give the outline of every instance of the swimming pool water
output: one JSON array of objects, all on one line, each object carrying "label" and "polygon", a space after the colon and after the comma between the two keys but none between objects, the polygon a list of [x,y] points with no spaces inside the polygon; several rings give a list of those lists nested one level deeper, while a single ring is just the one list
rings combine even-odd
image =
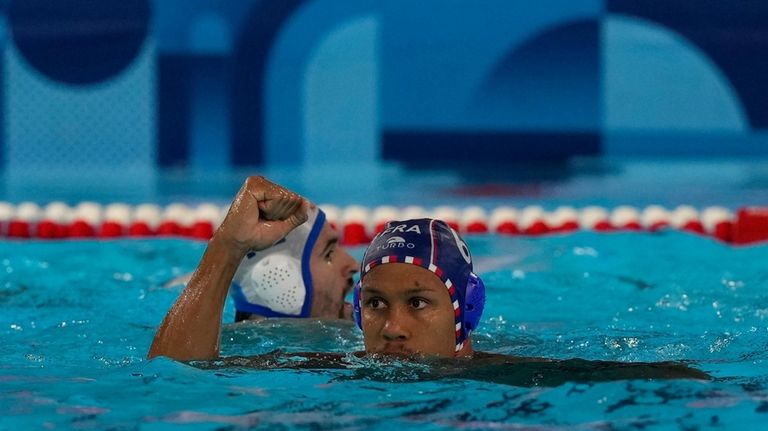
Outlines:
[{"label": "swimming pool water", "polygon": [[[587,429],[762,429],[768,422],[768,245],[734,248],[703,237],[675,232],[598,234],[591,233],[533,238],[490,236],[466,237],[475,256],[476,268],[489,288],[489,303],[474,341],[475,349],[517,355],[628,361],[685,360],[716,377],[716,381],[625,381],[526,388],[454,378],[424,379],[423,365],[395,364],[387,367],[364,361],[347,370],[257,370],[234,367],[207,371],[162,358],[150,361],[144,359],[155,329],[178,294],[178,288],[163,288],[165,282],[194,268],[205,244],[186,240],[146,240],[49,242],[0,242],[0,430],[33,429],[109,429],[113,430],[208,429],[545,429],[564,430]],[[273,350],[346,352],[363,349],[361,333],[349,322],[274,320],[224,329],[223,355],[265,354]],[[228,304],[224,319],[231,322],[233,314]],[[363,249],[352,250],[359,258]]]}]

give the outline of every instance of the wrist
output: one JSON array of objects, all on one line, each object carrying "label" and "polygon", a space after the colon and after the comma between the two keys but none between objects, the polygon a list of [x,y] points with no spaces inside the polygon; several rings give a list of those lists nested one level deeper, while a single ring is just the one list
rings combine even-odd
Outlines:
[{"label": "wrist", "polygon": [[231,260],[240,262],[244,256],[248,253],[249,249],[247,245],[231,239],[224,235],[219,235],[218,232],[209,241],[207,248],[209,252],[215,253],[220,259]]}]

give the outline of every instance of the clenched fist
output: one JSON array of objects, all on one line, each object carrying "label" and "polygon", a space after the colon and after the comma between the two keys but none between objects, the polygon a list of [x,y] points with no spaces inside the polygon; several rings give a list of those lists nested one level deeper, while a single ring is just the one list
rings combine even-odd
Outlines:
[{"label": "clenched fist", "polygon": [[299,195],[269,181],[261,176],[252,176],[247,178],[235,197],[223,222],[214,235],[211,241],[222,242],[229,246],[234,247],[244,254],[251,250],[262,250],[269,247],[287,235],[291,230],[305,222],[308,216],[309,203]]}]

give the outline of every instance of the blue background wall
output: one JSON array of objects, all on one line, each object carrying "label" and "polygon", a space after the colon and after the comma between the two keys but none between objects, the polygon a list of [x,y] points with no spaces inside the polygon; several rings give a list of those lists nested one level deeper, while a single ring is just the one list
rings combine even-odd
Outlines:
[{"label": "blue background wall", "polygon": [[0,43],[1,49],[0,159],[5,172],[22,173],[43,165],[48,173],[77,168],[120,170],[140,175],[151,173],[159,166],[211,171],[249,166],[316,165],[322,163],[372,163],[390,159],[408,164],[467,160],[505,162],[560,160],[579,155],[724,156],[768,156],[768,37],[768,3],[754,0],[737,2],[669,0],[548,0],[530,1],[386,0],[255,0],[228,2],[209,0],[16,0],[1,2]]}]

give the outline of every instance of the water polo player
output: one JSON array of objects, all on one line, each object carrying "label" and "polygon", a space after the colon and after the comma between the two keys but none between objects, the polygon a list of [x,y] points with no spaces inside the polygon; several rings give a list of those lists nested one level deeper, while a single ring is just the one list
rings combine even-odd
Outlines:
[{"label": "water polo player", "polygon": [[352,305],[343,300],[352,286],[352,275],[357,271],[357,263],[338,242],[338,234],[326,221],[324,212],[315,206],[310,206],[306,222],[294,229],[284,238],[265,250],[248,252],[236,272],[229,292],[236,310],[235,321],[267,317],[310,317],[328,319],[336,318],[351,319]]},{"label": "water polo player", "polygon": [[[326,220],[324,212],[316,206],[309,206],[307,221],[289,233],[286,237],[264,250],[247,252],[236,272],[229,291],[235,307],[235,322],[261,319],[267,317],[336,319],[352,319],[352,305],[343,299],[352,287],[352,276],[357,270],[357,263],[339,243],[339,235]],[[167,287],[186,285],[192,277],[191,273],[176,278],[166,284]]]},{"label": "water polo player", "polygon": [[177,359],[189,359],[217,355],[222,313],[228,290],[234,301],[237,320],[258,317],[288,317],[351,318],[352,305],[344,302],[345,295],[352,287],[352,276],[357,270],[357,263],[338,243],[338,234],[325,220],[324,214],[299,196],[261,177],[249,177],[235,196],[226,218],[211,240],[196,270],[162,324],[150,351],[150,356],[161,354]]}]

